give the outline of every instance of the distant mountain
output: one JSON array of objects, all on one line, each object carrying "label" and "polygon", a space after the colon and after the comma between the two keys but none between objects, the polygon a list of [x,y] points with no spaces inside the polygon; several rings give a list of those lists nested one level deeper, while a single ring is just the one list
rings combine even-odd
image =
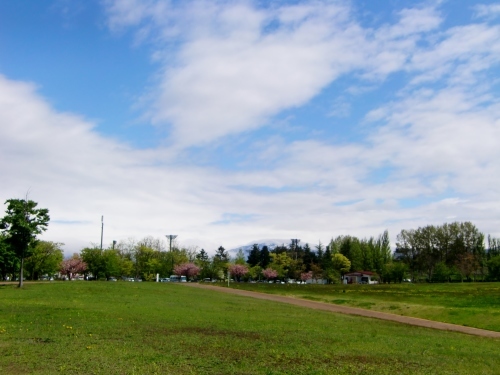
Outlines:
[{"label": "distant mountain", "polygon": [[264,240],[254,241],[245,245],[244,245],[228,250],[229,254],[236,254],[241,248],[245,254],[248,254],[252,249],[254,244],[256,244],[260,247],[258,248],[261,249],[265,246],[267,246],[270,251],[277,247],[278,246],[282,246],[283,244],[288,245],[290,242],[290,240],[275,239],[273,240]]}]

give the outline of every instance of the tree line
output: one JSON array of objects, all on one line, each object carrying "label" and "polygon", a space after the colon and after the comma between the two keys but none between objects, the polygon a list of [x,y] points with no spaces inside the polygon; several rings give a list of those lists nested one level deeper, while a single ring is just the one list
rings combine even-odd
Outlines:
[{"label": "tree line", "polygon": [[500,240],[488,236],[486,248],[484,234],[479,231],[477,227],[470,222],[456,222],[437,226],[430,225],[409,230],[402,230],[397,237],[396,248],[394,257],[406,265],[409,274],[413,280],[422,280],[434,282],[442,282],[456,280],[500,280]]},{"label": "tree line", "polygon": [[190,278],[218,280],[226,278],[228,271],[239,280],[254,280],[265,279],[296,280],[319,279],[329,282],[340,282],[342,274],[355,271],[370,271],[378,275],[381,282],[401,282],[407,278],[417,281],[441,282],[457,280],[500,280],[500,240],[488,235],[485,247],[485,237],[471,222],[444,224],[440,226],[427,226],[416,229],[402,230],[397,236],[395,253],[391,251],[389,233],[385,231],[377,237],[362,238],[346,235],[333,238],[326,246],[320,242],[312,248],[307,244],[301,245],[299,240],[291,240],[290,244],[277,246],[272,249],[255,244],[246,255],[241,248],[232,258],[222,245],[211,256],[203,249],[178,247],[175,242],[168,252],[164,240],[146,237],[138,241],[131,239],[118,243],[114,242],[104,250],[97,246],[87,247],[64,261],[61,243],[37,240],[37,236],[47,229],[49,220],[48,209],[38,209],[35,202],[25,199],[12,199],[6,201],[7,207],[6,215],[0,220],[0,278],[20,279],[20,286],[24,278],[35,280],[47,275],[60,274],[70,278],[75,274],[83,274],[98,279],[106,279],[112,277],[130,277],[153,280],[157,274],[167,277],[173,274],[182,274]]}]

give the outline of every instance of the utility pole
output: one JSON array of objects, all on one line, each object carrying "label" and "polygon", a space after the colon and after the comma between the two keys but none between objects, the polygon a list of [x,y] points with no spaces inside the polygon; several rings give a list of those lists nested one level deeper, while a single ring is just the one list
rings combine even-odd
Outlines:
[{"label": "utility pole", "polygon": [[172,242],[176,237],[177,239],[177,235],[166,235],[166,236],[169,240],[169,251],[171,256],[172,262],[172,271],[173,273],[174,265],[174,261],[172,251]]},{"label": "utility pole", "polygon": [[103,229],[104,225],[103,220],[103,216],[101,216],[101,238],[100,249],[102,252],[103,248]]},{"label": "utility pole", "polygon": [[297,250],[298,244],[300,241],[300,239],[291,239],[292,243],[292,247],[294,249],[291,251],[295,250],[295,254],[296,256],[295,260],[297,261],[298,254]]}]

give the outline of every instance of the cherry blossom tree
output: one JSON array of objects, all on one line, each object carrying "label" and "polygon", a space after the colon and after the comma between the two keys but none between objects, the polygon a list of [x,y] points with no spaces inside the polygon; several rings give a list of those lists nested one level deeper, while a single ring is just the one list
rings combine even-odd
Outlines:
[{"label": "cherry blossom tree", "polygon": [[310,272],[301,273],[300,277],[302,281],[306,281],[312,279],[313,277],[313,273],[312,271],[308,271]]},{"label": "cherry blossom tree", "polygon": [[200,268],[193,263],[184,263],[174,267],[174,273],[178,276],[185,276],[189,279],[196,276],[200,273]]},{"label": "cherry blossom tree", "polygon": [[249,272],[248,268],[246,266],[238,264],[234,264],[229,266],[228,269],[231,274],[232,275],[237,278],[238,281],[240,281],[240,278]]},{"label": "cherry blossom tree", "polygon": [[276,278],[278,276],[278,272],[271,268],[266,268],[262,273],[263,275],[267,280]]},{"label": "cherry blossom tree", "polygon": [[62,261],[60,267],[60,272],[65,275],[71,280],[74,275],[83,272],[87,269],[87,265],[82,259],[79,254],[76,253],[70,258]]}]

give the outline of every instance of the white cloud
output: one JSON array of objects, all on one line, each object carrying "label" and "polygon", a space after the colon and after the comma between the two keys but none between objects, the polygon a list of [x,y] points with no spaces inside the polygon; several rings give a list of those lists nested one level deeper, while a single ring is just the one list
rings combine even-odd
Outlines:
[{"label": "white cloud", "polygon": [[[475,24],[439,31],[442,19],[434,7],[402,10],[397,23],[366,31],[353,18],[347,3],[322,1],[290,6],[259,8],[252,2],[169,2],[168,1],[107,1],[110,29],[125,31],[131,26],[143,42],[151,42],[160,68],[149,115],[156,123],[172,125],[174,147],[140,151],[98,134],[92,122],[72,114],[58,113],[29,84],[0,78],[0,199],[21,197],[31,188],[32,198],[50,210],[53,221],[45,238],[68,243],[68,253],[100,239],[100,215],[105,215],[105,242],[149,235],[179,234],[179,242],[198,245],[211,251],[222,244],[228,249],[259,238],[300,238],[305,242],[327,241],[336,234],[376,235],[388,227],[393,237],[402,229],[446,221],[449,217],[476,222],[483,231],[499,235],[498,201],[499,170],[500,104],[484,75],[499,64],[498,26]],[[393,102],[379,106],[365,117],[367,138],[342,144],[308,139],[289,143],[280,135],[256,142],[245,169],[235,172],[175,160],[176,147],[201,145],[261,127],[280,111],[304,105],[339,77],[359,72],[360,86],[376,90],[377,83],[393,72],[406,72],[409,83],[393,95]],[[419,203],[409,207],[401,206],[404,200]]]},{"label": "white cloud", "polygon": [[500,27],[481,24],[471,24],[450,29],[443,33],[441,39],[430,48],[421,50],[414,55],[409,69],[422,72],[414,79],[413,83],[431,82],[445,77],[451,82],[457,84],[475,84],[479,78],[477,74],[500,62]]},{"label": "white cloud", "polygon": [[[280,159],[273,168],[234,173],[194,167],[180,167],[165,159],[160,159],[162,151],[137,151],[98,136],[87,121],[72,115],[57,113],[37,95],[32,85],[1,78],[0,83],[0,132],[1,168],[4,177],[0,183],[1,199],[23,196],[29,187],[33,199],[49,209],[53,220],[44,238],[67,243],[68,254],[92,242],[100,242],[100,214],[105,215],[105,242],[149,235],[159,237],[170,233],[179,234],[180,244],[194,244],[212,251],[222,244],[228,249],[259,238],[299,238],[308,243],[326,242],[334,235],[347,233],[360,236],[377,235],[387,227],[393,236],[403,228],[445,222],[449,216],[475,222],[488,233],[493,233],[498,223],[498,200],[492,187],[498,185],[498,152],[494,143],[498,136],[498,113],[494,106],[483,110],[462,104],[469,98],[448,92],[404,102],[388,110],[387,125],[372,138],[371,145],[354,144],[338,146],[316,141],[304,141],[281,145]],[[400,208],[398,200],[423,196],[432,197],[449,188],[455,189],[455,200],[443,200],[409,209]],[[397,174],[379,183],[370,181],[368,175],[387,165],[397,168]],[[439,111],[438,101],[449,102],[454,99],[444,116]],[[405,118],[409,127],[399,130],[397,118]],[[442,172],[451,175],[442,182]],[[476,128],[483,137],[474,137]]]},{"label": "white cloud", "polygon": [[[368,142],[340,145],[307,140],[286,145],[281,139],[263,143],[258,153],[275,167],[234,174],[231,179],[236,187],[284,189],[279,195],[280,206],[266,195],[249,198],[256,212],[264,212],[274,220],[273,210],[281,210],[297,201],[310,212],[322,212],[319,216],[339,223],[337,213],[330,213],[332,203],[360,199],[363,203],[339,208],[355,218],[352,224],[342,216],[341,222],[352,230],[365,222],[359,215],[381,223],[398,217],[402,220],[445,220],[445,216],[425,204],[413,210],[398,209],[396,200],[438,196],[450,190],[490,201],[491,176],[499,175],[493,161],[499,158],[494,143],[498,136],[498,105],[490,94],[489,81],[483,75],[498,64],[500,32],[497,25],[473,24],[459,26],[446,30],[441,29],[443,18],[436,6],[406,8],[397,14],[398,22],[364,30],[354,18],[346,2],[309,2],[294,6],[256,8],[252,2],[216,3],[189,2],[195,15],[186,18],[181,9],[176,15],[183,14],[179,23],[164,15],[165,23],[156,17],[154,23],[168,36],[182,27],[183,41],[176,53],[174,63],[165,62],[153,117],[158,122],[167,121],[172,123],[177,141],[185,145],[207,142],[229,134],[240,133],[262,126],[269,117],[287,108],[303,105],[338,77],[355,72],[368,82],[385,79],[390,73],[405,71],[410,74],[409,83],[391,103],[375,110],[366,118],[377,117],[382,126],[369,133]],[[463,219],[465,206],[473,216],[470,202],[460,202],[454,216]],[[372,182],[373,174],[383,173],[384,169],[390,172],[383,183]],[[444,79],[444,87],[437,91],[431,84]],[[367,204],[372,207],[375,216],[366,215]],[[300,224],[312,229],[306,220]],[[491,13],[497,9],[493,6],[486,9]],[[251,196],[242,194],[242,201]]]},{"label": "white cloud", "polygon": [[266,32],[265,27],[271,16],[249,7],[240,5],[215,16],[217,27],[206,30],[204,36],[188,42],[181,49],[175,66],[168,65],[162,76],[162,81],[152,116],[155,123],[170,122],[174,125],[173,135],[177,144],[186,145],[209,142],[224,136],[254,129],[262,126],[269,117],[287,108],[303,105],[340,74],[360,63],[362,59],[359,52],[348,48],[348,43],[362,43],[362,36],[359,29],[348,24],[341,16],[342,9],[334,8],[324,12],[317,8],[304,10],[292,18],[285,9],[282,18],[275,14],[272,20],[280,23],[277,29]]},{"label": "white cloud", "polygon": [[[173,128],[173,143],[180,147],[210,142],[225,136],[248,131],[261,127],[274,115],[284,110],[304,105],[340,76],[357,71],[364,71],[364,78],[379,79],[404,68],[422,34],[434,29],[440,24],[441,20],[434,8],[405,9],[399,13],[400,21],[394,25],[385,25],[376,31],[365,30],[355,21],[347,3],[322,1],[265,8],[258,8],[252,1],[228,2],[190,1],[174,6],[168,2],[153,1],[139,6],[134,2],[109,2],[110,28],[135,26],[142,30],[143,25],[156,28],[156,47],[155,58],[163,60],[163,67],[158,76],[159,83],[150,95],[153,99],[149,116],[155,124],[171,124]],[[170,42],[176,37],[176,49]]]},{"label": "white cloud", "polygon": [[[14,82],[0,76],[0,166],[3,176],[0,182],[1,200],[24,196],[29,189],[31,198],[39,202],[40,206],[49,208],[53,222],[47,234],[51,239],[68,243],[73,252],[76,247],[99,241],[100,217],[104,213],[112,233],[117,236],[156,234],[169,230],[178,230],[203,223],[210,217],[216,218],[218,213],[202,203],[221,193],[200,188],[199,178],[205,176],[204,182],[211,183],[210,172],[194,169],[187,171],[169,165],[155,166],[156,157],[154,153],[134,150],[115,141],[100,137],[93,129],[93,125],[83,119],[73,115],[57,113],[37,95],[32,84]],[[71,226],[72,222],[81,223]]]},{"label": "white cloud", "polygon": [[495,18],[500,16],[500,4],[496,3],[498,4],[490,4],[488,5],[482,4],[474,6],[475,13],[476,17],[481,18],[483,18],[491,20]]}]

